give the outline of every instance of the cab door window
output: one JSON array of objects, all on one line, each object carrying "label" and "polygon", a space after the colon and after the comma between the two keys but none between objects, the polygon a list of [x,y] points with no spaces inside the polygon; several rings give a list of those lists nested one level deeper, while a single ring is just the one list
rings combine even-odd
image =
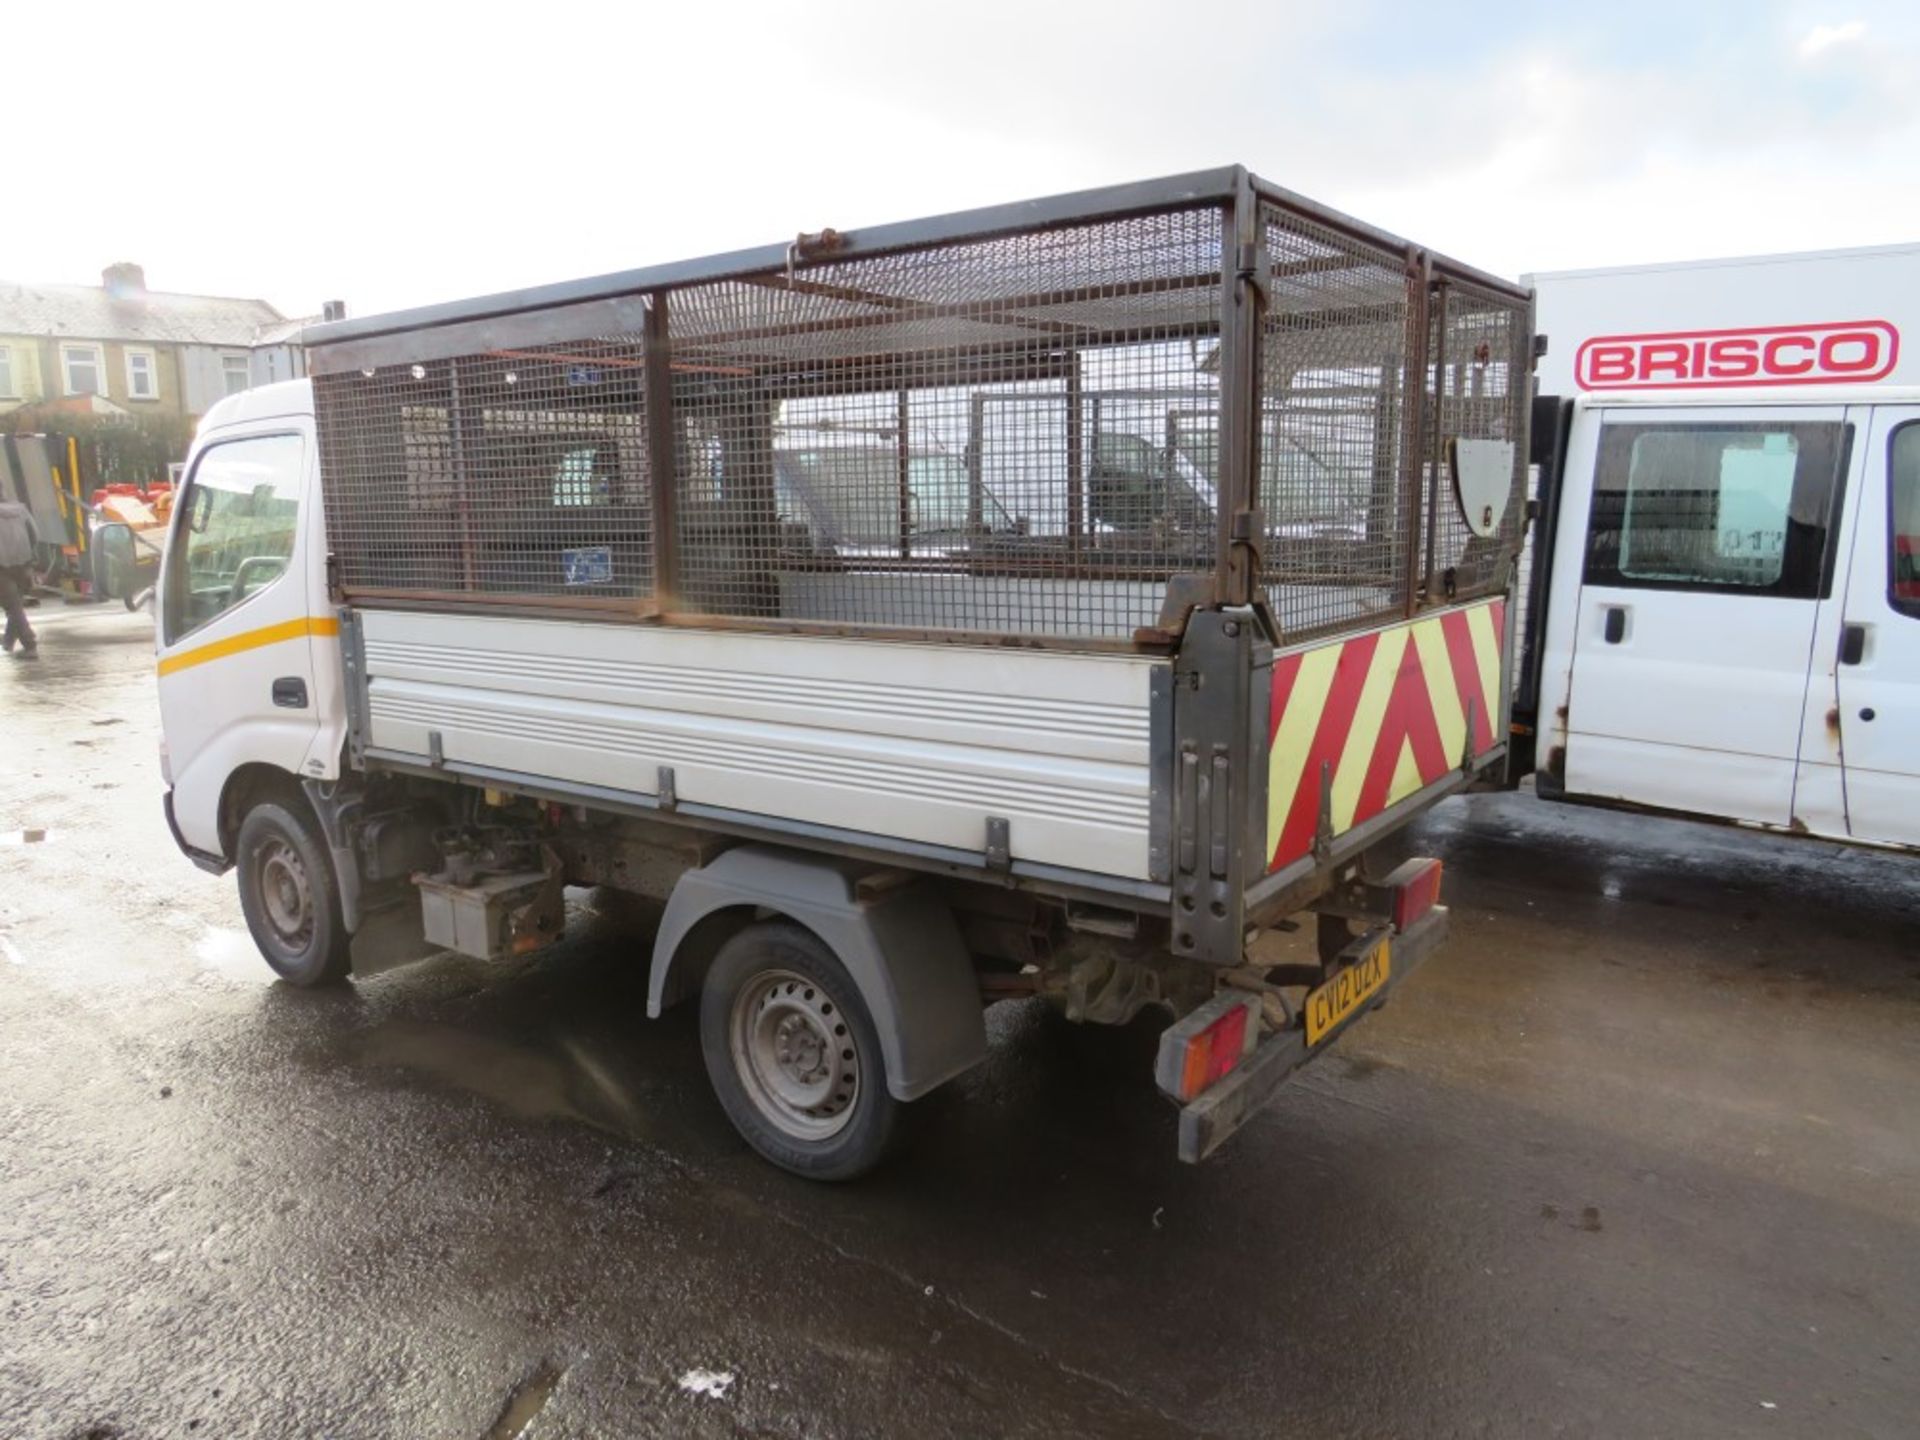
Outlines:
[{"label": "cab door window", "polygon": [[172,538],[166,597],[166,639],[171,644],[281,579],[294,552],[305,444],[299,435],[284,434],[234,440],[211,446],[201,454],[180,503],[182,510]]},{"label": "cab door window", "polygon": [[1840,423],[1702,423],[1694,424],[1609,424],[1603,432],[1591,512],[1585,581],[1594,585],[1815,598],[1828,594],[1832,576],[1833,516],[1850,430]]},{"label": "cab door window", "polygon": [[1910,422],[1899,427],[1893,434],[1889,452],[1889,599],[1895,611],[1920,619],[1920,422]]}]

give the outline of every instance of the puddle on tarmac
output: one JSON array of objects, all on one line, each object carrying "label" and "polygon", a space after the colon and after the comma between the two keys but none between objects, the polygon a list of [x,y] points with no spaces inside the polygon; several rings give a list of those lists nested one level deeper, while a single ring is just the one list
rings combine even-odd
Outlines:
[{"label": "puddle on tarmac", "polygon": [[194,948],[195,958],[206,968],[238,981],[265,983],[275,978],[246,930],[209,926]]},{"label": "puddle on tarmac", "polygon": [[9,832],[0,832],[0,846],[14,846],[44,843],[51,838],[52,832],[43,828],[28,828]]},{"label": "puddle on tarmac", "polygon": [[418,1072],[478,1095],[523,1118],[561,1118],[589,1125],[626,1138],[643,1138],[651,1132],[651,1121],[611,1069],[578,1040],[561,1034],[550,1038],[548,1049],[426,1022],[393,1020],[369,1032],[359,1044],[359,1057],[363,1062]]},{"label": "puddle on tarmac", "polygon": [[563,1367],[547,1362],[518,1384],[507,1398],[498,1417],[486,1433],[482,1440],[517,1440],[544,1408],[565,1372]]}]

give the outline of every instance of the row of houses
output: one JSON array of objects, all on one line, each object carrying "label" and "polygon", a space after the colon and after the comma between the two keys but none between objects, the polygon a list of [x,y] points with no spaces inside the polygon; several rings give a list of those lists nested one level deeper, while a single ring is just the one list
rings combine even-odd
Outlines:
[{"label": "row of houses", "polygon": [[253,386],[306,374],[299,334],[306,326],[345,312],[331,301],[322,315],[289,318],[263,300],[149,291],[141,266],[123,263],[107,267],[100,286],[30,284],[0,281],[0,415],[31,405],[78,413],[199,416],[221,398]]}]

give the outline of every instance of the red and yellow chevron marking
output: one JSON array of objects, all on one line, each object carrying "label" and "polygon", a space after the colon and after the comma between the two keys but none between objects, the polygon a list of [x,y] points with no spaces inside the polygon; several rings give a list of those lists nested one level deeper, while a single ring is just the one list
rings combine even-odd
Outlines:
[{"label": "red and yellow chevron marking", "polygon": [[1483,754],[1495,745],[1500,709],[1501,650],[1505,632],[1505,604],[1497,598],[1442,612],[1419,620],[1275,658],[1269,762],[1268,868],[1273,871],[1311,851],[1320,817],[1323,766],[1331,765],[1331,822],[1337,836],[1458,768],[1466,751],[1469,707],[1472,715],[1474,755]]}]

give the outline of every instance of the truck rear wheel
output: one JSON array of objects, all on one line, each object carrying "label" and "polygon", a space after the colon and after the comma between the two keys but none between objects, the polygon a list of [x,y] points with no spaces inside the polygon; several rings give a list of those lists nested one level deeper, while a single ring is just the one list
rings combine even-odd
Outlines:
[{"label": "truck rear wheel", "polygon": [[343,982],[350,970],[349,946],[332,865],[309,820],[281,804],[266,801],[249,810],[240,828],[236,844],[242,908],[252,937],[270,967],[286,981],[303,988]]},{"label": "truck rear wheel", "polygon": [[817,936],[797,925],[772,921],[743,929],[720,948],[705,978],[701,1000],[701,1040],[706,1066],[718,1099],[739,1132],[764,1158],[805,1178],[843,1181],[868,1171],[884,1157],[896,1133],[901,1105],[889,1094],[876,1028],[855,984],[839,960]]}]

